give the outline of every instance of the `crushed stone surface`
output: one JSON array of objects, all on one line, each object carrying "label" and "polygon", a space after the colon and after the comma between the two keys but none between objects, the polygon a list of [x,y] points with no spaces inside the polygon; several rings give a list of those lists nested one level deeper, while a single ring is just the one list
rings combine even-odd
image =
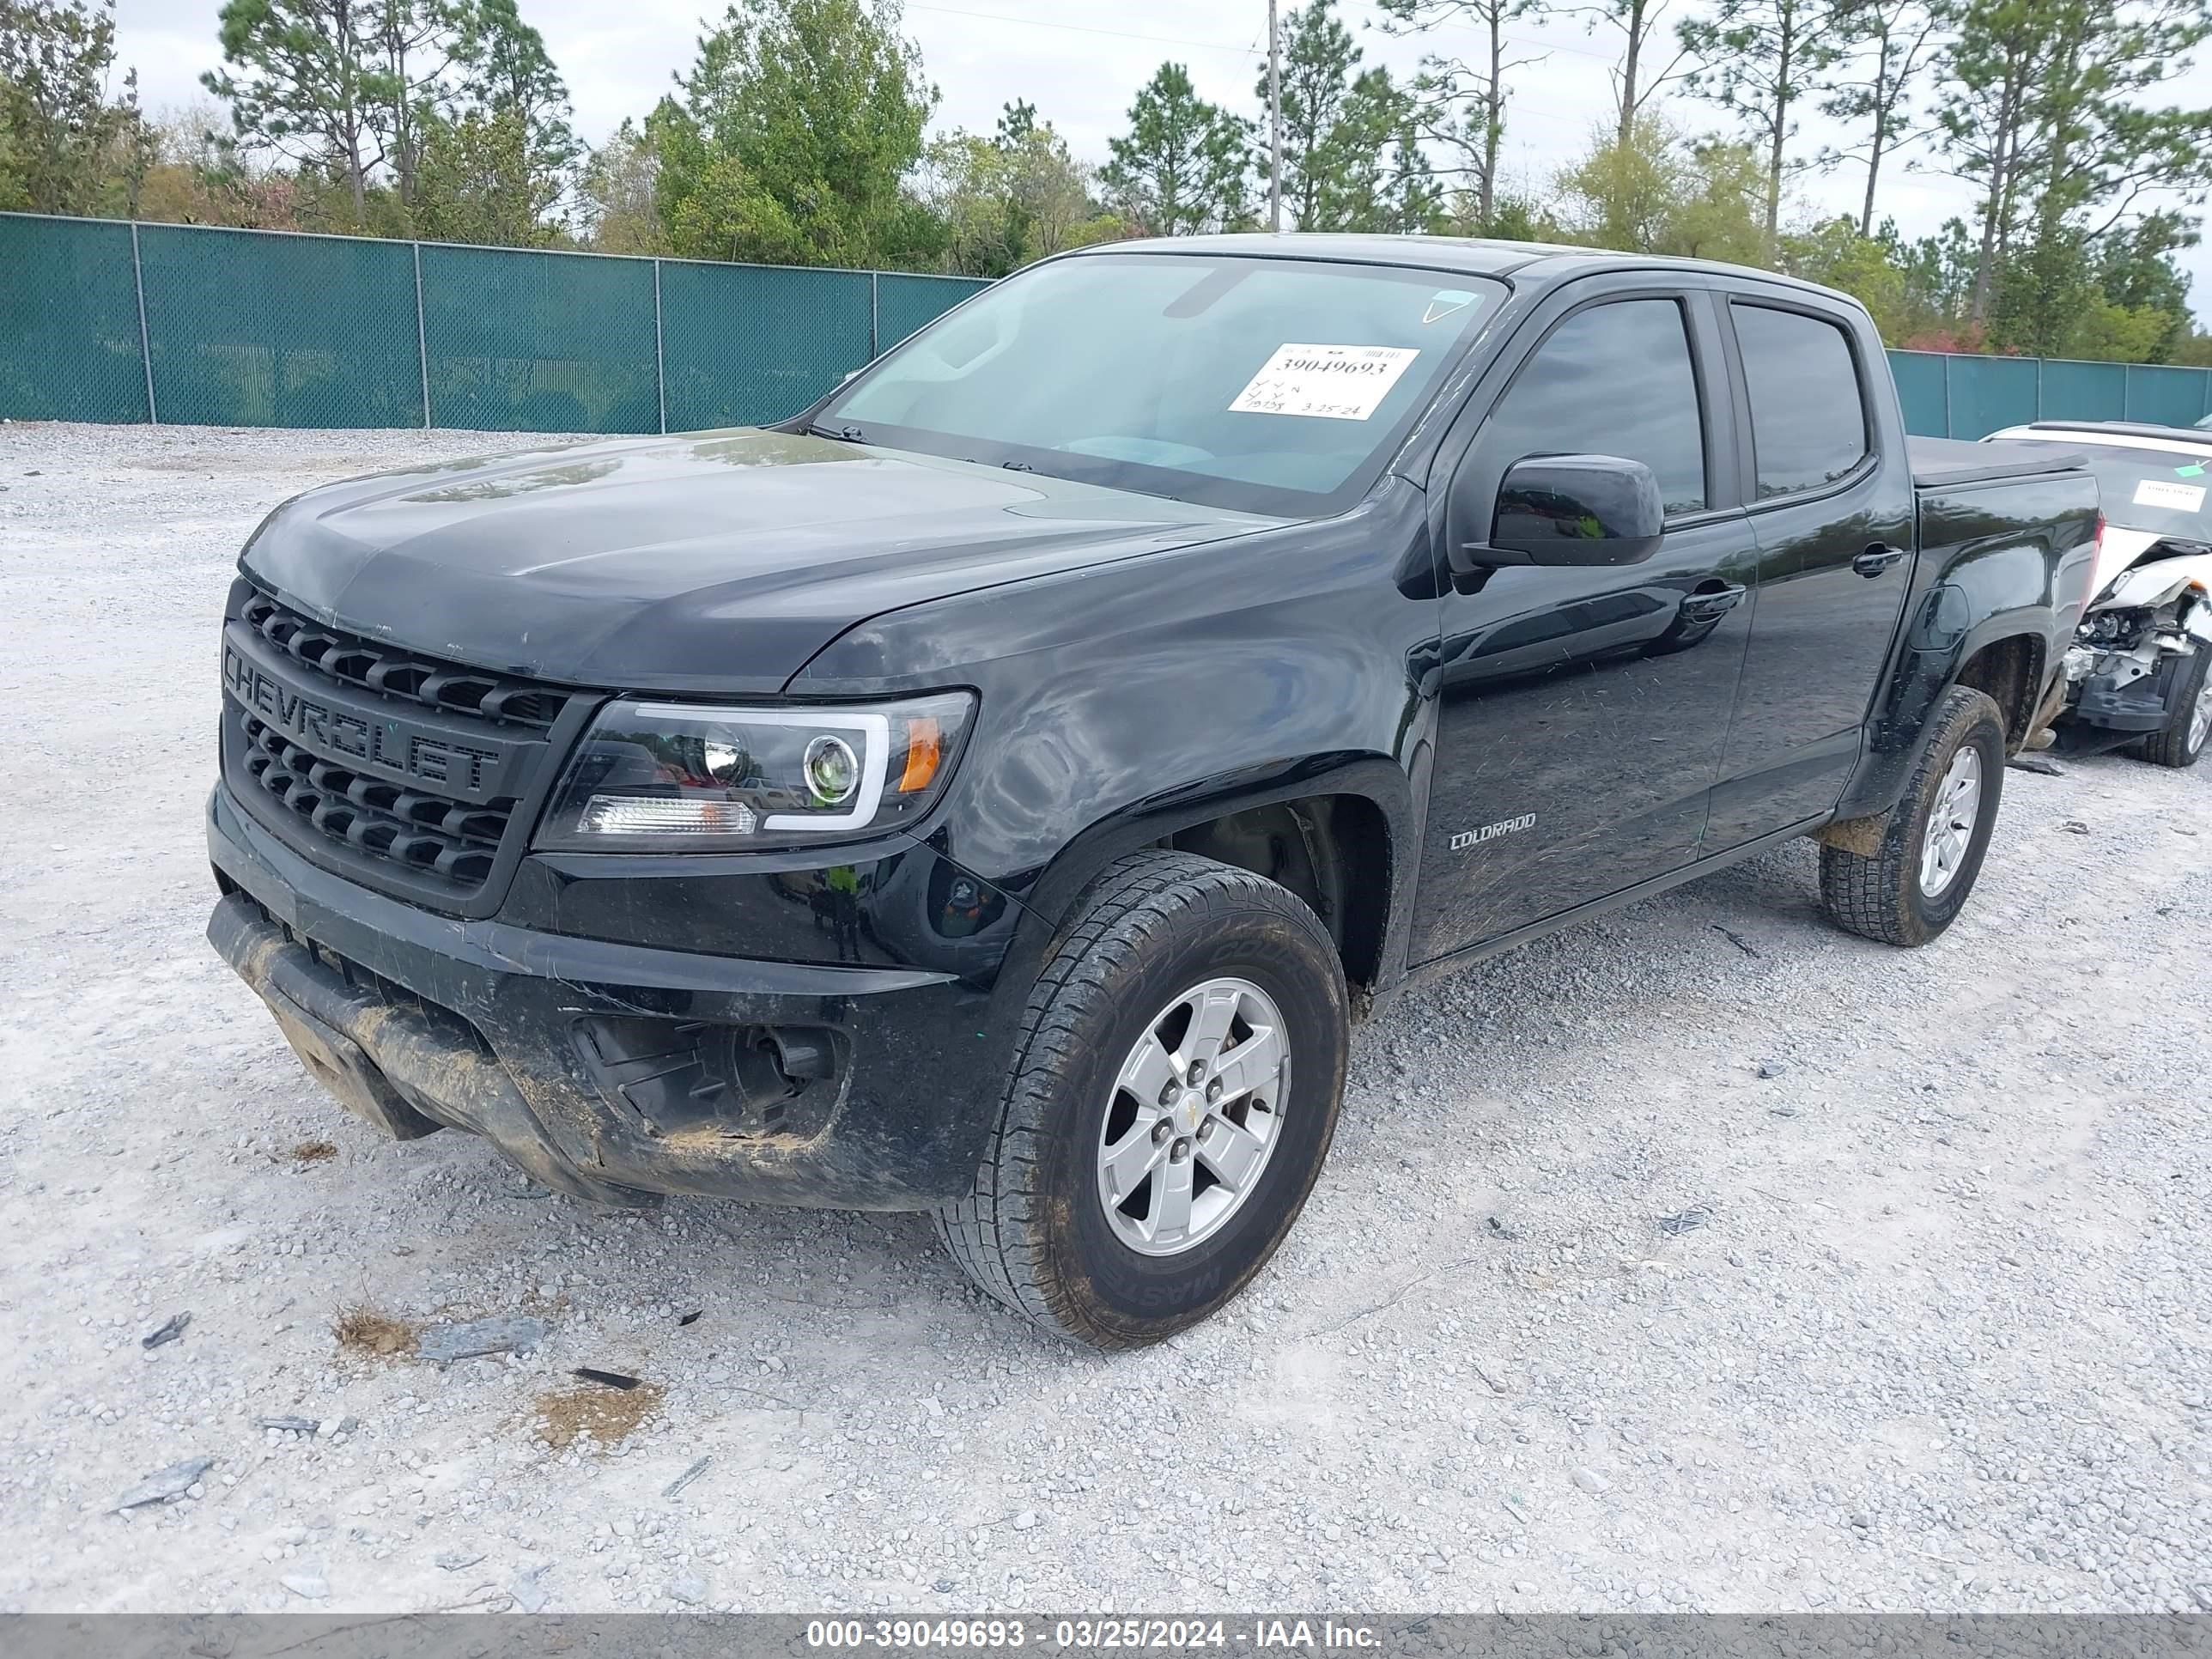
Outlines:
[{"label": "crushed stone surface", "polygon": [[[1814,848],[1804,842],[1398,996],[1357,1034],[1341,1133],[1306,1212],[1273,1265],[1224,1316],[1149,1352],[1110,1358],[1054,1345],[969,1289],[921,1216],[789,1212],[683,1200],[651,1216],[599,1212],[548,1194],[461,1133],[389,1145],[325,1099],[200,932],[213,899],[200,816],[214,775],[218,611],[242,538],[276,501],[329,477],[514,443],[472,434],[309,433],[0,425],[0,1611],[842,1609],[2212,1610],[2212,766],[2173,773],[2117,757],[2007,775],[1996,840],[1967,914],[1931,948],[1905,954],[1838,933],[1816,914]],[[511,1315],[544,1320],[542,1343],[447,1364],[337,1344],[349,1310],[416,1329]],[[641,1377],[636,1395],[580,1395],[578,1366]],[[182,1492],[117,1511],[149,1480]]]}]

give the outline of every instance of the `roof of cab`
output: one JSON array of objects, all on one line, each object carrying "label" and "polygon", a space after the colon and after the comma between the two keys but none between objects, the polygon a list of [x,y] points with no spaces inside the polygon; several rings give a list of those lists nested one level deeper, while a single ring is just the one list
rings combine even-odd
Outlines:
[{"label": "roof of cab", "polygon": [[1676,270],[1730,274],[1858,304],[1848,295],[1781,273],[1715,261],[1619,252],[1568,245],[1425,235],[1285,232],[1229,234],[1146,239],[1092,245],[1059,257],[1090,257],[1129,253],[1225,254],[1389,264],[1493,276],[1539,274],[1549,280],[1616,270]]}]

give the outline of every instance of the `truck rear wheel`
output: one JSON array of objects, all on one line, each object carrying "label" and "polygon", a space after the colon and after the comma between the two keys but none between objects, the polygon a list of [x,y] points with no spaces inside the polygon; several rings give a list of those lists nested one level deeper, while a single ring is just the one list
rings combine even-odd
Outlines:
[{"label": "truck rear wheel", "polygon": [[2212,737],[2212,646],[2198,639],[2190,657],[2179,665],[2178,696],[2169,721],[2162,730],[2142,740],[2136,751],[2144,761],[2177,769],[2195,764]]},{"label": "truck rear wheel", "polygon": [[1146,850],[1110,865],[1084,896],[1031,991],[998,1121],[969,1194],[938,1212],[940,1233],[953,1259],[985,1290],[1051,1334],[1106,1349],[1148,1345],[1199,1322],[1233,1298],[1271,1257],[1304,1206],[1332,1140],[1345,1079],[1350,1012],[1340,960],[1323,925],[1295,895],[1253,873],[1183,853]]},{"label": "truck rear wheel", "polygon": [[1978,874],[1998,811],[2006,761],[2004,726],[1996,704],[1982,691],[1954,687],[1935,711],[1933,733],[1899,802],[1874,844],[1861,848],[1830,842],[1820,848],[1820,890],[1823,907],[1831,920],[1848,932],[1907,948],[1925,944],[1942,933],[1961,910]]}]

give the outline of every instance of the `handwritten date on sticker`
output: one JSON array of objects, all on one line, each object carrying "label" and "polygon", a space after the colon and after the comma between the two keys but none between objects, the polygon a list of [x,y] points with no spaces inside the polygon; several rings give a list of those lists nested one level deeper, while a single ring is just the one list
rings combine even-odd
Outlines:
[{"label": "handwritten date on sticker", "polygon": [[1229,406],[1231,411],[1364,421],[1371,416],[1395,383],[1419,354],[1419,349],[1301,343],[1280,345]]}]

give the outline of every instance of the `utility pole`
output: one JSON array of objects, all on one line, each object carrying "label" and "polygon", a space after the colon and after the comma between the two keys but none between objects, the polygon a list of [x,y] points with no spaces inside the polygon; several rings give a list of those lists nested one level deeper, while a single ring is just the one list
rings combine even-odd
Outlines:
[{"label": "utility pole", "polygon": [[1279,82],[1279,32],[1277,17],[1278,0],[1268,0],[1268,105],[1270,139],[1269,209],[1271,231],[1279,233],[1281,229],[1281,177],[1282,137]]}]

